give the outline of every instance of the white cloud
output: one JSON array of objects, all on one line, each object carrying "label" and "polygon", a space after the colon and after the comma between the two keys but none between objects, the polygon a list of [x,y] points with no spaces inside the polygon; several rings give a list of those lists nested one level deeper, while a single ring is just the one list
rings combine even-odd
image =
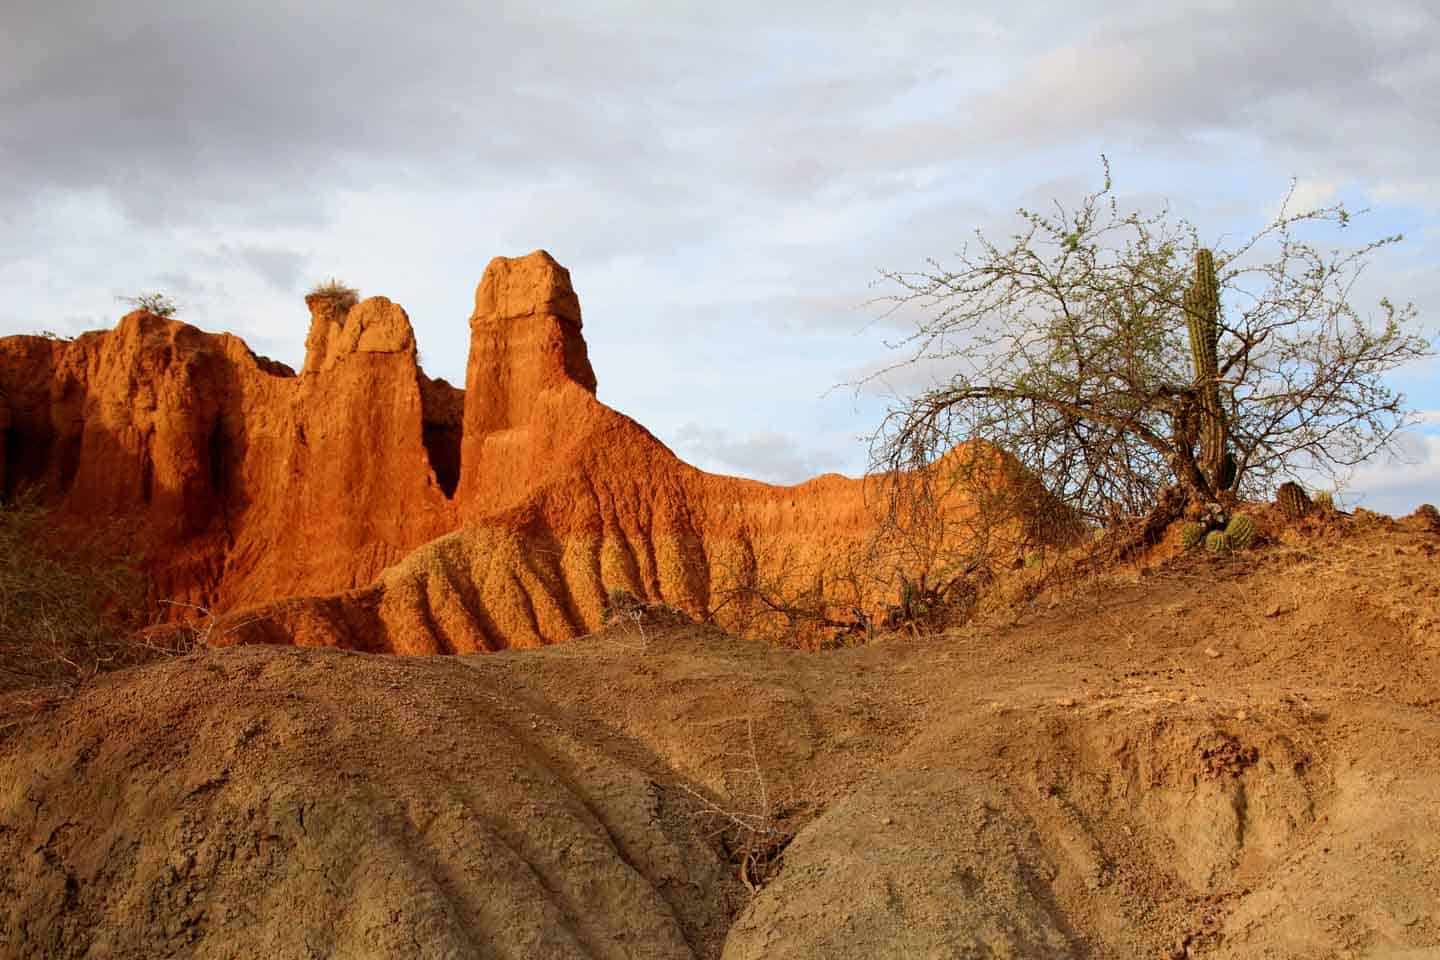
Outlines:
[{"label": "white cloud", "polygon": [[811,448],[789,435],[763,431],[741,434],[715,427],[688,422],[674,435],[673,448],[683,459],[711,472],[739,475],[774,483],[793,484],[827,471],[827,461],[832,462],[833,455]]},{"label": "white cloud", "polygon": [[[1293,191],[1289,198],[1288,213],[1294,215],[1325,207],[1333,203],[1338,199],[1342,184],[1336,179],[1309,177],[1301,177],[1296,180]],[[1280,205],[1277,200],[1266,212],[1266,220],[1272,220],[1277,217],[1280,211]]]},{"label": "white cloud", "polygon": [[[1367,5],[1177,2],[1136,14],[1133,4],[898,3],[868,13],[829,3],[679,5],[642,0],[577,9],[438,1],[422,16],[382,4],[190,1],[181,20],[165,5],[10,4],[0,34],[0,286],[0,334],[113,323],[116,295],[168,286],[192,323],[241,332],[258,349],[295,364],[305,330],[304,288],[330,275],[399,301],[411,315],[427,365],[453,380],[463,369],[472,290],[489,258],[545,247],[573,271],[604,399],[671,439],[692,423],[693,452],[720,469],[769,471],[771,477],[863,465],[850,444],[811,441],[870,432],[881,407],[873,397],[821,396],[834,385],[895,358],[881,343],[895,328],[866,324],[876,268],[908,269],[956,250],[977,224],[1005,233],[1009,210],[1095,187],[1100,151],[1113,158],[1121,201],[1148,206],[1165,197],[1208,236],[1246,232],[1294,174],[1310,198],[1361,196],[1399,206],[1381,213],[1412,237],[1392,295],[1436,316],[1440,299],[1440,118],[1430,100],[1440,76],[1434,4],[1375,0]],[[901,393],[923,387],[945,371],[912,367],[889,379]],[[1440,410],[1436,377],[1405,386],[1413,403]]]},{"label": "white cloud", "polygon": [[1440,434],[1410,432],[1402,436],[1398,454],[1358,468],[1341,486],[1342,499],[1347,503],[1395,515],[1408,514],[1422,503],[1440,504]]}]

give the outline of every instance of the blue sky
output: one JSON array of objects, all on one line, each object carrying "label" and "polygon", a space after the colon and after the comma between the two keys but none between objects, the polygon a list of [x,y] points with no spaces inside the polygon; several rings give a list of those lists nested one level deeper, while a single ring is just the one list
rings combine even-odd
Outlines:
[{"label": "blue sky", "polygon": [[[790,483],[821,472],[861,473],[883,400],[838,386],[895,359],[883,343],[898,332],[876,319],[877,268],[907,269],[956,250],[976,225],[1002,230],[1014,208],[1071,199],[1099,184],[1101,152],[1110,158],[1123,204],[1168,204],[1220,245],[1262,225],[1294,176],[1302,199],[1375,208],[1352,229],[1356,239],[1403,229],[1406,241],[1380,254],[1366,275],[1365,297],[1413,300],[1433,333],[1440,307],[1440,21],[1430,3],[1167,3],[1145,14],[1118,3],[556,3],[537,13],[527,4],[428,3],[423,14],[391,4],[104,2],[10,0],[0,17],[0,329],[0,334],[111,326],[123,310],[116,296],[164,289],[192,324],[239,333],[258,351],[299,366],[307,320],[302,294],[329,276],[398,301],[410,312],[428,372],[462,381],[473,290],[489,257],[546,248],[573,272],[602,399],[643,423],[685,458],[705,468]],[[1440,367],[1432,362],[1395,378],[1429,420],[1403,441],[1407,462],[1366,465],[1349,481],[1346,500],[1397,512],[1440,495]],[[924,384],[901,375],[888,385],[899,393]]]}]

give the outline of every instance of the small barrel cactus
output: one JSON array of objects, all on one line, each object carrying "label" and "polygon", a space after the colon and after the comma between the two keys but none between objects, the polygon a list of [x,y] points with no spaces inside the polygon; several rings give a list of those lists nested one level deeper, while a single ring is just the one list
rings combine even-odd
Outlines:
[{"label": "small barrel cactus", "polygon": [[1195,522],[1189,522],[1182,527],[1181,540],[1183,547],[1188,550],[1193,549],[1201,545],[1205,538],[1206,528],[1203,524]]},{"label": "small barrel cactus", "polygon": [[1223,531],[1216,530],[1209,533],[1205,539],[1205,546],[1208,551],[1212,553],[1224,553],[1230,551],[1232,547],[1230,537]]},{"label": "small barrel cactus", "polygon": [[1286,482],[1277,489],[1276,504],[1284,515],[1290,519],[1297,519],[1307,514],[1312,509],[1312,503],[1305,491],[1299,484],[1292,482]]},{"label": "small barrel cactus", "polygon": [[1254,543],[1257,533],[1256,526],[1251,518],[1244,514],[1236,514],[1230,521],[1224,532],[1229,539],[1231,548],[1238,550],[1248,549]]}]

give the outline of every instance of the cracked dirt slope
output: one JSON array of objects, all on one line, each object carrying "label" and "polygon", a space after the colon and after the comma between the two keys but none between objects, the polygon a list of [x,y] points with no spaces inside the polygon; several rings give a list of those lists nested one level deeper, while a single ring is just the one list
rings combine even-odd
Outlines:
[{"label": "cracked dirt slope", "polygon": [[[1182,559],[1145,574],[1123,571],[1066,587],[945,637],[805,655],[736,641],[709,627],[625,629],[550,648],[459,658],[392,658],[325,650],[255,647],[218,650],[108,677],[9,738],[0,757],[0,957],[800,957],[1428,957],[1440,942],[1440,537],[1421,522],[1367,518],[1320,525],[1236,560]],[[760,811],[759,771],[776,828],[795,834],[778,868],[754,894],[740,881],[697,794],[741,815]]]}]

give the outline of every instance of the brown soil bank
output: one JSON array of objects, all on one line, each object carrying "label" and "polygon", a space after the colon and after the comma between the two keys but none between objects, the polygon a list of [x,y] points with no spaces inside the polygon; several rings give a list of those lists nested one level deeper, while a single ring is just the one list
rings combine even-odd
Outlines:
[{"label": "brown soil bank", "polygon": [[[1340,522],[1236,559],[1186,558],[1146,576],[1112,575],[941,638],[806,655],[736,642],[711,628],[650,624],[542,650],[456,658],[380,658],[336,651],[254,647],[219,650],[110,676],[9,739],[0,758],[0,956],[9,957],[1020,957],[1434,957],[1440,931],[1440,536],[1420,523]],[[782,834],[795,835],[766,875]]]}]

